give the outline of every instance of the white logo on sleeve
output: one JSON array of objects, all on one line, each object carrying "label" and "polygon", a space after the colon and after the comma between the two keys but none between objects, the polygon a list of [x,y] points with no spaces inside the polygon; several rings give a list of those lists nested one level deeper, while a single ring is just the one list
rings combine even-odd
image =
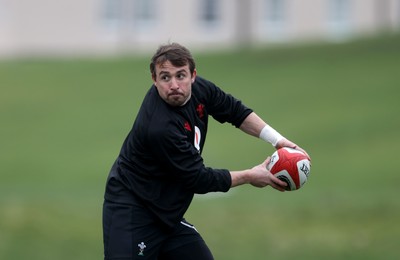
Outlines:
[{"label": "white logo on sleeve", "polygon": [[195,127],[194,143],[195,148],[200,152],[200,148],[201,134],[200,130],[196,125]]}]

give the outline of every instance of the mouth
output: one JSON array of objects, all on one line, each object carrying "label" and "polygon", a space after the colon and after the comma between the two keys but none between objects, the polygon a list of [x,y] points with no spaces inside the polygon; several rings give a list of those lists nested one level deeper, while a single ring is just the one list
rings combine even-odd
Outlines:
[{"label": "mouth", "polygon": [[171,97],[183,96],[183,94],[179,92],[173,92],[168,95]]}]

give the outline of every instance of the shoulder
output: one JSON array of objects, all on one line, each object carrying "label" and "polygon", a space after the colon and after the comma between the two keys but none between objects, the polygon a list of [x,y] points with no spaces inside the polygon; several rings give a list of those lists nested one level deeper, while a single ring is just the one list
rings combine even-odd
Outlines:
[{"label": "shoulder", "polygon": [[196,79],[192,86],[192,91],[195,96],[206,98],[206,99],[216,97],[214,96],[220,94],[218,93],[223,93],[223,91],[211,81],[199,76],[196,76]]},{"label": "shoulder", "polygon": [[161,138],[167,135],[173,135],[177,131],[183,129],[183,124],[181,118],[174,108],[170,106],[161,99],[156,90],[154,85],[148,92],[143,102],[141,109],[140,114],[142,114],[142,121],[146,127],[145,131],[146,131],[150,138]]},{"label": "shoulder", "polygon": [[135,126],[141,130],[140,133],[144,133],[151,134],[154,132],[160,131],[169,127],[171,123],[171,112],[168,106],[162,100],[159,96],[153,84],[146,94],[137,115],[135,122]]},{"label": "shoulder", "polygon": [[196,78],[193,84],[193,87],[196,88],[211,88],[215,87],[215,84],[212,82],[200,76],[196,76]]}]

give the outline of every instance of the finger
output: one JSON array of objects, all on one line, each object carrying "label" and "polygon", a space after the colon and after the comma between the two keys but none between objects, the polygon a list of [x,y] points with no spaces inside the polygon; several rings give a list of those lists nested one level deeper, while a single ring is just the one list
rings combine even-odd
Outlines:
[{"label": "finger", "polygon": [[285,182],[276,177],[277,176],[272,175],[272,179],[271,180],[274,185],[279,187],[285,189],[285,186],[286,188],[288,184]]},{"label": "finger", "polygon": [[263,164],[266,166],[267,165],[270,163],[271,158],[269,155],[264,162]]},{"label": "finger", "polygon": [[311,159],[307,152],[303,149],[302,148],[298,148],[296,149],[302,152],[306,155],[309,160],[310,162],[311,160]]},{"label": "finger", "polygon": [[305,150],[300,147],[296,145],[295,144],[293,148],[292,146],[293,149],[298,150],[305,154],[311,163],[311,158]]},{"label": "finger", "polygon": [[271,185],[270,186],[275,189],[282,192],[284,192],[287,190],[285,188],[275,183],[271,183]]}]

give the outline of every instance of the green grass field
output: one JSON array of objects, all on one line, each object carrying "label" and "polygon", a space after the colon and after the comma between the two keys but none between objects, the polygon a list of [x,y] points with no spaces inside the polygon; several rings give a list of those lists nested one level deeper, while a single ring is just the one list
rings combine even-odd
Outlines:
[{"label": "green grass field", "polygon": [[[194,53],[197,60],[198,73],[241,99],[284,135],[296,142],[308,151],[313,161],[310,179],[300,191],[280,193],[272,189],[258,189],[247,186],[238,187],[225,194],[197,195],[186,216],[203,235],[218,260],[256,259],[399,259],[400,217],[398,154],[400,121],[400,35],[330,45],[320,44],[209,54]],[[148,58],[127,58],[65,60],[37,59],[0,62],[0,108],[1,114],[0,141],[0,259],[38,259],[42,260],[85,259],[102,259],[101,207],[106,176],[133,121],[143,96],[151,83],[148,68]],[[257,139],[245,135],[230,125],[219,125],[213,121],[210,126],[208,140],[203,154],[207,165],[239,170],[258,164],[274,151],[271,146]]]}]

